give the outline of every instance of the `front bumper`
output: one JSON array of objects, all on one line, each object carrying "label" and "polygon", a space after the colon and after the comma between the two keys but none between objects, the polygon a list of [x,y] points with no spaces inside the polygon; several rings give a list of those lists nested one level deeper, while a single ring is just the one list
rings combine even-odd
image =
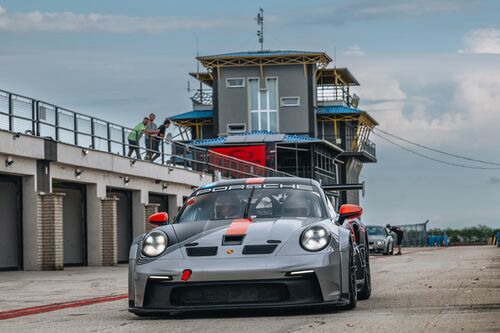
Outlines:
[{"label": "front bumper", "polygon": [[[271,256],[251,258],[225,259],[158,260],[142,265],[131,264],[129,287],[129,311],[136,313],[165,312],[217,309],[292,307],[305,305],[332,304],[344,305],[348,298],[348,269],[342,269],[342,262],[348,263],[347,258],[342,258],[344,254],[330,252],[321,254],[294,256]],[[191,269],[193,273],[188,281],[180,281],[183,269]],[[288,273],[306,270],[314,272],[301,275],[290,276]],[[164,280],[158,279],[158,275],[168,277]],[[149,278],[155,275],[155,279]]]},{"label": "front bumper", "polygon": [[387,247],[387,245],[385,244],[380,245],[374,244],[369,244],[369,249],[370,253],[386,253]]}]

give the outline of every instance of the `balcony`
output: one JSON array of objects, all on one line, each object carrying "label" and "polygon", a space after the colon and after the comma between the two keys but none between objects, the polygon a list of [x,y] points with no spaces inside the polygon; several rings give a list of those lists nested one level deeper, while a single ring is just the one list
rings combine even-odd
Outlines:
[{"label": "balcony", "polygon": [[343,105],[356,108],[360,99],[354,94],[350,95],[348,88],[344,86],[322,85],[317,87],[317,99],[318,105],[324,106],[329,105]]},{"label": "balcony", "polygon": [[326,135],[320,138],[333,143],[342,148],[344,151],[341,156],[352,157],[356,157],[363,162],[367,163],[372,162],[376,162],[376,144],[367,138],[363,138],[359,136],[353,136],[349,135],[344,137],[340,136],[330,136]]},{"label": "balcony", "polygon": [[197,89],[199,90],[196,90],[194,95],[191,98],[192,101],[194,106],[213,106],[213,95],[212,90],[206,89],[202,89],[204,90]]}]

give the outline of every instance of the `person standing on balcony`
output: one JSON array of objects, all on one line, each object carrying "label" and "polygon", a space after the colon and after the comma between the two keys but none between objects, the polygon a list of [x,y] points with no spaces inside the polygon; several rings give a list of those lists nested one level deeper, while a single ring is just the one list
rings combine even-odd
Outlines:
[{"label": "person standing on balcony", "polygon": [[160,142],[165,138],[166,131],[169,127],[171,123],[171,121],[167,118],[166,118],[163,123],[158,129],[158,134],[157,136],[153,138],[153,146],[152,151],[153,149],[154,154],[151,159],[153,161],[160,157],[159,146]]},{"label": "person standing on balcony", "polygon": [[154,122],[156,116],[153,112],[149,116],[148,122],[145,127],[145,131],[146,155],[145,159],[148,160],[152,160],[153,150],[153,144],[155,140],[155,136],[160,132],[157,130],[157,126]]},{"label": "person standing on balcony", "polygon": [[128,136],[129,148],[128,155],[126,156],[131,157],[133,152],[137,153],[136,154],[136,159],[141,159],[140,149],[139,142],[142,136],[146,131],[146,126],[150,118],[146,117],[145,117],[142,122],[135,126],[132,130]]}]

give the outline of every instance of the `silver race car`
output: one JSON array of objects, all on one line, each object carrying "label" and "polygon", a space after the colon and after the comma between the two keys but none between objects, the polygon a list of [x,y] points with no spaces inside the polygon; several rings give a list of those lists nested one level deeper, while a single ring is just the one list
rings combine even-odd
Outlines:
[{"label": "silver race car", "polygon": [[366,227],[368,235],[369,249],[370,253],[381,253],[385,255],[392,255],[394,250],[394,241],[392,236],[391,236],[386,228],[382,226],[368,225]]},{"label": "silver race car", "polygon": [[371,290],[366,231],[360,220],[362,209],[354,205],[342,205],[339,216],[317,181],[299,178],[251,178],[236,180],[222,181],[198,188],[185,203],[175,220],[169,223],[167,213],[158,213],[150,216],[150,223],[160,226],[134,240],[130,250],[129,271],[129,311],[142,316],[198,310],[219,309],[297,307],[312,305],[354,308],[358,299],[368,299]]}]

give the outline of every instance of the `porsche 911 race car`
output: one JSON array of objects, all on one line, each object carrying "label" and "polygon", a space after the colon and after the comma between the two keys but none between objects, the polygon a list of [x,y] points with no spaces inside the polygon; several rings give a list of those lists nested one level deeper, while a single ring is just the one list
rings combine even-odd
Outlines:
[{"label": "porsche 911 race car", "polygon": [[338,215],[318,182],[309,179],[291,178],[253,178],[215,182],[196,189],[186,201],[175,220],[169,223],[167,213],[158,213],[150,216],[150,223],[160,226],[134,240],[130,250],[129,271],[129,311],[141,316],[197,310],[251,308],[273,308],[315,306],[337,306],[350,309],[355,307],[357,300],[369,298],[371,292],[370,271],[366,231],[360,220],[362,209],[354,205],[342,205]]}]

